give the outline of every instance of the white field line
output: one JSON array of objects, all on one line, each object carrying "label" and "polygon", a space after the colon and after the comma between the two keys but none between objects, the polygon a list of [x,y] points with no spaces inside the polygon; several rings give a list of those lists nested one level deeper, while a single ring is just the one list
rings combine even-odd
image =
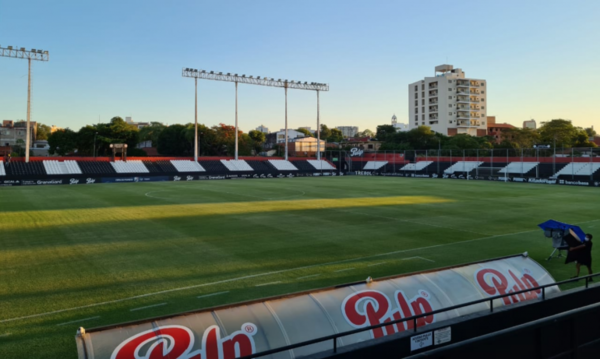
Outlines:
[{"label": "white field line", "polygon": [[265,283],[261,284],[255,285],[255,287],[258,287],[270,285],[281,283],[281,281],[276,281],[274,282]]},{"label": "white field line", "polygon": [[366,266],[368,267],[377,266],[382,265],[388,263],[386,262],[378,262],[380,263],[376,263],[372,264]]},{"label": "white field line", "polygon": [[57,324],[57,326],[60,326],[75,323],[92,320],[100,318],[100,316],[97,316],[93,317],[85,318],[68,322],[64,322],[64,323]]},{"label": "white field line", "polygon": [[402,260],[408,260],[417,259],[431,262],[435,262],[436,261],[432,260],[422,257],[416,256],[415,257],[411,257],[399,259]]},{"label": "white field line", "polygon": [[345,268],[347,269],[342,269],[334,271],[334,273],[342,272],[347,271],[353,270],[356,268]]},{"label": "white field line", "polygon": [[196,297],[199,298],[204,298],[208,297],[215,296],[223,294],[229,293],[229,291],[225,291],[221,292],[214,293],[198,296]]},{"label": "white field line", "polygon": [[7,337],[11,335],[13,333],[7,333],[0,335],[0,338]]},{"label": "white field line", "polygon": [[[215,285],[259,277],[318,267],[349,262],[353,261],[386,256],[397,254],[442,247],[468,243],[484,240],[503,237],[530,233],[539,231],[539,229],[534,230],[496,235],[468,240],[422,247],[395,251],[367,256],[353,258],[337,261],[279,270],[234,278],[219,281],[200,284],[176,288],[129,297],[91,304],[58,310],[42,313],[0,320],[0,323],[3,323],[55,314],[64,312],[111,304],[163,294],[179,291]],[[598,219],[577,223],[575,224],[581,224],[598,221]]]},{"label": "white field line", "polygon": [[168,303],[164,302],[166,303],[161,303],[153,305],[146,306],[137,308],[130,309],[130,311],[135,311],[142,310],[155,307],[162,306],[168,304]]},{"label": "white field line", "polygon": [[314,275],[309,275],[296,278],[298,280],[303,279],[316,277],[322,275],[320,274],[312,274]]}]

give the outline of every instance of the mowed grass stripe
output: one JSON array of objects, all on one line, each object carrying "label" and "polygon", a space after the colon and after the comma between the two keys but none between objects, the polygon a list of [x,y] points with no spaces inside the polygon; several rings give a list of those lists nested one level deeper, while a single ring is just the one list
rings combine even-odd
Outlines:
[{"label": "mowed grass stripe", "polygon": [[136,220],[153,220],[175,218],[205,216],[232,215],[289,211],[299,211],[329,209],[428,204],[452,202],[452,200],[444,198],[431,196],[392,196],[384,197],[345,198],[333,199],[313,199],[274,201],[233,202],[228,203],[192,204],[137,206],[85,209],[51,210],[7,212],[0,217],[0,226],[6,230],[31,229],[32,227],[41,228],[117,222]]}]

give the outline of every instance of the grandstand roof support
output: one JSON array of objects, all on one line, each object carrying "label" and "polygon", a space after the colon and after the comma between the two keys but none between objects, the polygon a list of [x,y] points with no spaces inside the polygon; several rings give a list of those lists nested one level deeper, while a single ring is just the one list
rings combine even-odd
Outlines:
[{"label": "grandstand roof support", "polygon": [[[288,160],[288,133],[287,110],[287,88],[296,89],[317,91],[317,158],[320,159],[320,130],[319,107],[319,91],[329,91],[329,85],[324,83],[311,82],[291,81],[258,76],[256,77],[236,74],[232,75],[231,73],[224,74],[220,72],[201,70],[190,68],[183,68],[182,73],[182,77],[187,77],[194,78],[196,82],[196,105],[197,103],[197,79],[202,79],[231,82],[235,82],[235,96],[236,100],[235,109],[235,159],[238,160],[238,122],[237,99],[237,93],[238,83],[275,87],[283,87],[285,90],[285,159]],[[195,135],[195,159],[197,162],[197,145],[198,141],[197,120],[197,104],[196,109],[195,124],[196,128]]]}]

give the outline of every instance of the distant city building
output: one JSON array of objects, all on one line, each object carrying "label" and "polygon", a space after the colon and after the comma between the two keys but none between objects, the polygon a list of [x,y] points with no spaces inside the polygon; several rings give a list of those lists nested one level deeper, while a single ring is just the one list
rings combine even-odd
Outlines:
[{"label": "distant city building", "polygon": [[[295,138],[290,140],[288,148],[290,155],[295,156],[315,156],[317,152],[317,139],[313,137],[306,137],[302,138]],[[320,140],[320,149],[322,154],[325,150],[326,146],[326,142],[324,140]]]},{"label": "distant city building", "polygon": [[[305,134],[301,132],[299,132],[295,130],[288,129],[288,142],[292,142],[290,141],[297,138],[304,138]],[[285,143],[285,129],[282,129],[282,130],[276,133],[276,143]]]},{"label": "distant city building", "polygon": [[481,79],[473,79],[465,78],[465,73],[460,69],[454,69],[452,65],[441,65],[435,67],[434,77],[426,77],[422,80],[409,84],[409,128],[412,129],[422,125],[430,127],[433,131],[450,136],[458,134],[467,134],[475,136],[485,136],[487,131],[486,118],[486,81]]},{"label": "distant city building", "polygon": [[259,126],[254,130],[267,134],[269,133],[269,129],[263,125],[261,125]]},{"label": "distant city building", "polygon": [[536,121],[533,119],[526,121],[523,122],[523,128],[535,129],[537,128]]},{"label": "distant city building", "polygon": [[408,124],[400,123],[397,122],[397,118],[395,114],[392,117],[392,125],[396,130],[398,132],[405,132],[409,130],[409,128]]},{"label": "distant city building", "polygon": [[126,117],[125,120],[125,122],[131,125],[135,126],[139,129],[149,126],[150,126],[150,123],[148,122],[141,122],[137,123],[132,120],[132,117]]},{"label": "distant city building", "polygon": [[[20,121],[4,120],[0,129],[0,146],[9,146],[11,147],[17,145],[18,140],[22,140],[24,145],[26,142],[27,134],[26,125],[26,121]],[[30,142],[32,145],[35,140],[37,133],[37,123],[34,121],[30,121]]]},{"label": "distant city building", "polygon": [[353,137],[359,132],[359,128],[355,126],[337,126],[339,127],[335,127],[342,132],[342,136],[345,138]]},{"label": "distant city building", "polygon": [[488,135],[495,139],[495,143],[501,143],[503,140],[503,131],[507,129],[513,129],[517,127],[506,123],[496,123],[495,116],[488,116],[487,121],[488,125],[487,126]]}]

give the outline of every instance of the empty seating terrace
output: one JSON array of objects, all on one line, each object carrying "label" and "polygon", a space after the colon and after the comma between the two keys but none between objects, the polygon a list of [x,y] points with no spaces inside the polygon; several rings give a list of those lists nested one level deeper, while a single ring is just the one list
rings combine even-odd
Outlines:
[{"label": "empty seating terrace", "polygon": [[198,162],[186,160],[171,160],[171,163],[175,169],[179,172],[206,172],[206,171]]},{"label": "empty seating terrace", "polygon": [[328,170],[333,170],[337,169],[328,162],[329,161],[323,160],[307,160],[308,163],[312,165],[315,169],[319,170],[323,170],[330,171]]},{"label": "empty seating terrace", "polygon": [[411,163],[407,164],[400,169],[402,171],[421,171],[423,170],[431,164],[434,162],[432,161],[419,161],[415,163]]},{"label": "empty seating terrace", "polygon": [[576,162],[568,164],[553,175],[555,178],[562,175],[565,176],[592,176],[600,167],[600,163],[596,162],[591,163],[583,162]]},{"label": "empty seating terrace", "polygon": [[284,160],[268,160],[268,164],[269,162],[276,170],[285,171],[296,171],[299,169],[295,166],[290,161]]},{"label": "empty seating terrace", "polygon": [[536,168],[539,164],[539,162],[511,162],[505,167],[499,170],[500,173],[513,173],[524,174]]},{"label": "empty seating terrace", "polygon": [[253,169],[246,161],[242,160],[221,160],[221,163],[228,169],[233,172],[250,171],[254,171]]},{"label": "empty seating terrace", "polygon": [[84,174],[112,174],[117,173],[113,167],[109,162],[93,161],[78,161],[79,166]]},{"label": "empty seating terrace", "polygon": [[54,160],[44,160],[43,164],[47,174],[50,175],[76,174],[82,174],[82,172],[78,165],[76,161],[68,160],[62,162]]}]

